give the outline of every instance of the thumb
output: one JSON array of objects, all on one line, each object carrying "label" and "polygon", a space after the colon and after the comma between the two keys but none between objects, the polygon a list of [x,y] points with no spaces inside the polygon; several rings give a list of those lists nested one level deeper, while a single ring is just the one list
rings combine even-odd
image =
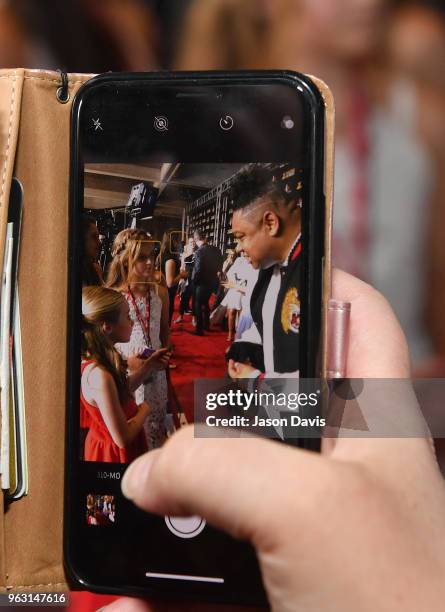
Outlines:
[{"label": "thumb", "polygon": [[274,543],[275,534],[282,529],[283,521],[292,507],[293,521],[299,522],[296,516],[301,505],[301,516],[305,513],[303,496],[295,496],[295,491],[308,491],[328,480],[322,476],[328,471],[328,463],[321,455],[284,446],[273,441],[251,437],[235,438],[224,437],[224,430],[215,430],[215,436],[220,433],[221,437],[203,438],[193,437],[194,427],[186,427],[177,432],[162,448],[145,454],[130,465],[123,478],[122,485],[123,494],[144,510],[158,514],[183,515],[198,515],[237,538],[250,540],[259,550]]}]

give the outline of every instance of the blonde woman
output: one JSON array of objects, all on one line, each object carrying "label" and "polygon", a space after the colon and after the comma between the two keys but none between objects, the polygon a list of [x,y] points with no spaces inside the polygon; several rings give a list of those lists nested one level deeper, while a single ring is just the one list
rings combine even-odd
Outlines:
[{"label": "blonde woman", "polygon": [[155,269],[154,243],[145,231],[138,229],[125,229],[117,235],[113,244],[112,254],[113,258],[108,273],[106,285],[122,293],[128,304],[133,327],[129,341],[116,343],[116,348],[128,361],[130,371],[138,367],[138,363],[144,360],[150,372],[135,393],[137,401],[147,401],[152,409],[144,424],[149,450],[161,446],[166,437],[166,427],[165,423],[168,397],[166,372],[171,354],[167,348],[169,341],[169,300],[166,288],[156,283],[154,279]]},{"label": "blonde woman", "polygon": [[115,342],[127,342],[131,335],[133,324],[129,316],[128,304],[120,293],[106,288],[90,286],[82,290],[81,380],[80,409],[88,415],[89,427],[85,442],[84,460],[91,461],[127,463],[148,450],[143,428],[143,424],[149,413],[149,406],[145,401],[137,405],[130,391],[146,376],[146,367],[143,363],[130,380],[127,375],[125,362],[114,347]]}]

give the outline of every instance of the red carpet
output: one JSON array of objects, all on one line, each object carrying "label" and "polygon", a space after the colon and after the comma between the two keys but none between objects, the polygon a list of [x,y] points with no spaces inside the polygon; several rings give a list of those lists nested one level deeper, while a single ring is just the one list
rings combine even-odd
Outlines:
[{"label": "red carpet", "polygon": [[[171,330],[171,341],[174,345],[174,353],[171,361],[178,367],[170,370],[171,380],[177,395],[180,404],[189,422],[193,421],[194,387],[193,378],[223,378],[227,370],[225,358],[225,352],[231,344],[226,340],[228,331],[222,331],[219,327],[213,328],[202,337],[193,335],[192,315],[184,315],[184,322],[178,324],[172,323]],[[173,321],[177,318],[178,313],[174,312]]]},{"label": "red carpet", "polygon": [[[178,400],[186,416],[189,423],[193,421],[194,378],[223,378],[226,373],[225,351],[231,344],[226,340],[228,331],[221,331],[218,326],[215,331],[205,332],[203,337],[193,335],[192,315],[185,315],[183,323],[176,324],[172,322],[171,331],[171,341],[174,346],[174,351],[172,362],[178,367],[170,370],[171,380],[177,395]],[[85,592],[71,592],[70,612],[93,612],[117,599],[116,597]],[[176,300],[173,321],[179,316],[178,307],[178,300]]]},{"label": "red carpet", "polygon": [[100,595],[87,592],[70,592],[70,604],[68,608],[69,612],[95,612],[102,607],[107,605],[118,599],[118,597],[106,595]]}]

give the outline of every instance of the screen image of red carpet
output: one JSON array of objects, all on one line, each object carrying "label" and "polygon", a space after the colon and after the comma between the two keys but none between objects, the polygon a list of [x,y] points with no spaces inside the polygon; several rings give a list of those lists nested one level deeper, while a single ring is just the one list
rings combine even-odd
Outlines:
[{"label": "screen image of red carpet", "polygon": [[170,370],[171,381],[180,404],[189,422],[193,422],[194,404],[194,378],[222,378],[226,375],[227,369],[225,358],[225,352],[231,344],[226,340],[228,331],[222,331],[220,327],[212,328],[202,336],[192,335],[195,329],[192,325],[191,315],[185,315],[184,322],[172,325],[171,332],[171,341],[174,346],[172,361],[177,367]]}]

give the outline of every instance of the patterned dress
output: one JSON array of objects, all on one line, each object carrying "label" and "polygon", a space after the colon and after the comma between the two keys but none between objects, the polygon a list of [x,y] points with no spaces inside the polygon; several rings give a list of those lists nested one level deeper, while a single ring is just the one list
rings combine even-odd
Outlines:
[{"label": "patterned dress", "polygon": [[[150,407],[150,412],[144,424],[149,450],[160,447],[166,439],[166,420],[168,393],[167,380],[165,370],[153,372],[145,382],[134,393],[137,404],[146,401]],[[129,305],[130,315],[134,323],[129,343],[118,343],[114,346],[125,358],[142,352],[147,346],[144,330],[139,320],[140,319],[147,325],[147,298],[135,296],[135,302],[139,312],[139,317],[135,310],[130,294],[124,293]],[[162,300],[157,294],[156,289],[152,287],[150,291],[150,302],[149,309],[150,315],[149,348],[157,349],[161,348],[160,332],[162,305]]]}]

